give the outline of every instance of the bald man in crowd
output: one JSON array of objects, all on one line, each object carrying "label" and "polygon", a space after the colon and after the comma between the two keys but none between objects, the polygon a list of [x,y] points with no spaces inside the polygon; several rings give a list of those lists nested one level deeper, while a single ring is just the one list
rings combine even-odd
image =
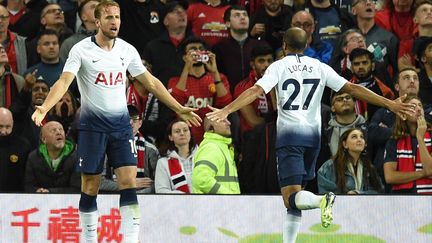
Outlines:
[{"label": "bald man in crowd", "polygon": [[51,192],[61,193],[74,192],[78,192],[79,190],[80,179],[79,174],[75,172],[76,163],[77,159],[76,158],[75,145],[65,138],[65,133],[61,124],[55,121],[50,121],[43,126],[41,132],[41,143],[38,148],[32,151],[28,158],[25,177],[25,191],[28,192],[46,193]]},{"label": "bald man in crowd", "polygon": [[12,113],[6,108],[0,106],[0,192],[22,192],[24,189],[24,179],[25,165],[27,157],[31,150],[29,142],[25,139],[13,133],[13,127],[14,123]]}]

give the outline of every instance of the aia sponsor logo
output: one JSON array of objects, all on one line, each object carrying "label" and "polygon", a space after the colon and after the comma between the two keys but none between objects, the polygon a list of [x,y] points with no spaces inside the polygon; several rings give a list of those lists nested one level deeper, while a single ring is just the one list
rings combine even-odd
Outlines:
[{"label": "aia sponsor logo", "polygon": [[124,85],[124,80],[122,72],[118,72],[117,74],[110,72],[109,73],[107,77],[104,72],[99,72],[96,78],[95,83],[96,84],[102,84],[108,86]]}]

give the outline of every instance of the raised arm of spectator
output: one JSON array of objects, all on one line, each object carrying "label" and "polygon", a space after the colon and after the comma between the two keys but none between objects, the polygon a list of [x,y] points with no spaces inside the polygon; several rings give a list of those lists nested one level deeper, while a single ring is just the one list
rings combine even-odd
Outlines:
[{"label": "raised arm of spectator", "polygon": [[75,76],[73,73],[67,72],[63,72],[60,77],[56,82],[51,88],[49,93],[45,101],[41,106],[37,106],[35,107],[36,109],[32,116],[32,120],[37,124],[35,125],[41,126],[41,123],[44,118],[49,110],[60,100],[67,91]]},{"label": "raised arm of spectator", "polygon": [[398,165],[396,153],[396,147],[397,141],[394,139],[390,139],[386,145],[386,154],[384,162],[384,172],[385,180],[387,184],[403,184],[411,182],[417,180],[426,176],[424,170],[419,171],[405,172],[398,171]]},{"label": "raised arm of spectator", "polygon": [[429,176],[432,175],[432,157],[430,153],[427,149],[424,139],[424,136],[427,131],[427,124],[423,114],[417,119],[417,126],[416,137],[418,142],[420,155],[420,160],[422,164],[425,174]]}]

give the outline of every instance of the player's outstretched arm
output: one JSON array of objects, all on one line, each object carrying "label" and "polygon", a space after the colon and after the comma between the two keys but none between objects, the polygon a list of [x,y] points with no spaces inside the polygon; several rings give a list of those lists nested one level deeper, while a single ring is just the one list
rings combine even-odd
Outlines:
[{"label": "player's outstretched arm", "polygon": [[347,82],[342,88],[343,91],[349,93],[355,97],[372,104],[387,108],[400,117],[405,120],[407,115],[410,115],[414,113],[413,104],[402,103],[406,96],[400,97],[394,100],[390,100],[382,96],[376,94],[370,90],[362,86],[355,84]]},{"label": "player's outstretched arm", "polygon": [[262,95],[264,91],[260,86],[256,85],[254,85],[248,89],[243,92],[240,96],[225,107],[222,109],[216,109],[212,107],[208,107],[213,111],[206,114],[207,118],[214,121],[221,121],[227,118],[227,117],[230,113],[234,112],[251,103],[261,95]]},{"label": "player's outstretched arm", "polygon": [[69,72],[63,72],[60,77],[51,88],[49,93],[43,104],[40,106],[36,106],[35,109],[34,113],[32,115],[32,119],[38,127],[42,125],[41,123],[44,118],[49,110],[60,100],[67,91],[70,85],[74,79],[75,75]]},{"label": "player's outstretched arm", "polygon": [[152,93],[162,102],[179,115],[179,117],[185,121],[189,126],[193,125],[198,127],[203,120],[195,113],[194,113],[197,109],[182,106],[178,101],[174,99],[161,82],[149,72],[144,72],[136,77],[137,80],[142,83],[147,90]]}]

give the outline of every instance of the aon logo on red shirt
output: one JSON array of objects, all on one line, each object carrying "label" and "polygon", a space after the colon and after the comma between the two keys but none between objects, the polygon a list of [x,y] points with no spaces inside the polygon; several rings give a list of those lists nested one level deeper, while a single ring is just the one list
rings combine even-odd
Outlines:
[{"label": "aon logo on red shirt", "polygon": [[194,96],[190,96],[185,106],[189,107],[198,108],[204,108],[208,106],[208,105],[213,106],[213,98],[195,98]]}]

